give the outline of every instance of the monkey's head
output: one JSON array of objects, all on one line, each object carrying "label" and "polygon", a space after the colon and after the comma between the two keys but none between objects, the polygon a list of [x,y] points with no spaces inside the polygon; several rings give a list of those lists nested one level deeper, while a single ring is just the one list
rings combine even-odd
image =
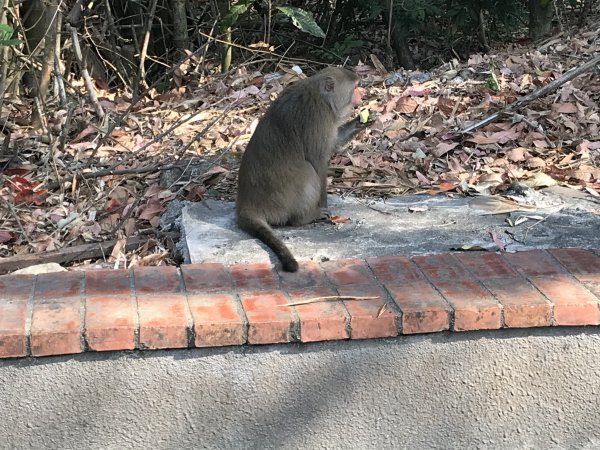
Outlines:
[{"label": "monkey's head", "polygon": [[361,103],[362,99],[362,90],[358,86],[358,76],[349,70],[335,67],[330,67],[320,71],[314,78],[318,80],[320,91],[326,101],[339,119],[347,116],[352,112],[353,108]]}]

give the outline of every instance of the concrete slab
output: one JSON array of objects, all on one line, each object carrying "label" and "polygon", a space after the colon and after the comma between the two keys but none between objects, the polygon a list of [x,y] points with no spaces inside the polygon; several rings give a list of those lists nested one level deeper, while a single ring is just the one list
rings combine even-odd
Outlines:
[{"label": "concrete slab", "polygon": [[[329,204],[332,214],[349,219],[345,224],[316,223],[301,227],[283,227],[276,230],[298,259],[318,261],[341,258],[392,255],[412,255],[438,253],[470,246],[476,246],[497,251],[488,231],[493,230],[509,251],[557,247],[600,248],[600,202],[569,189],[554,188],[543,191],[529,190],[518,198],[524,210],[507,214],[493,214],[479,206],[480,199],[421,195],[390,198],[385,200],[369,200],[347,197],[330,196]],[[163,220],[163,224],[177,222],[184,237],[180,243],[180,249],[186,262],[221,262],[225,264],[270,261],[276,264],[276,258],[266,247],[237,228],[234,215],[234,203],[209,200],[202,203],[174,203]],[[509,216],[515,224],[520,216],[530,218],[512,227],[505,219]],[[180,210],[181,217],[174,220]]]}]

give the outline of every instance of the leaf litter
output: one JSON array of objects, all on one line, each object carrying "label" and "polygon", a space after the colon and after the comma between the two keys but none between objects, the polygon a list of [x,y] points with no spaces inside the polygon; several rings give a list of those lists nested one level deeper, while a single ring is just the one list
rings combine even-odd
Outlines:
[{"label": "leaf litter", "polygon": [[[84,260],[81,266],[124,267],[175,263],[173,236],[166,238],[158,229],[161,215],[172,200],[202,201],[205,197],[234,200],[239,160],[260,116],[286,85],[298,78],[301,68],[280,65],[278,72],[264,73],[242,66],[232,74],[202,76],[185,70],[194,64],[181,64],[175,89],[162,93],[150,90],[148,95],[132,105],[130,96],[102,92],[101,105],[120,120],[106,137],[107,126],[97,121],[92,107],[82,102],[73,110],[70,124],[67,110],[49,107],[47,134],[34,131],[28,126],[30,106],[21,98],[5,98],[3,109],[9,113],[11,151],[0,151],[0,258],[48,252],[83,244],[115,240],[113,251],[96,262]],[[537,47],[514,45],[508,50],[485,55],[472,55],[467,62],[450,61],[427,74],[403,71],[387,74],[372,59],[351,68],[360,75],[365,92],[362,108],[368,107],[372,123],[350,143],[333,155],[330,165],[329,191],[345,195],[380,197],[420,193],[452,195],[482,195],[490,213],[509,213],[525,209],[516,200],[503,197],[516,183],[534,189],[555,184],[581,192],[596,200],[600,195],[600,79],[597,68],[584,73],[546,95],[467,134],[460,131],[503,109],[594,56],[600,44],[600,27],[597,22],[568,38],[549,40]],[[125,251],[125,243],[130,237],[147,235],[148,239],[135,250]],[[70,127],[65,144],[61,146],[58,137],[66,123]],[[487,230],[498,249],[503,246],[493,230]],[[490,77],[497,83],[498,90],[490,89]],[[336,223],[349,219],[334,216]],[[527,219],[515,219],[513,226]],[[413,212],[426,212],[415,206]]]}]

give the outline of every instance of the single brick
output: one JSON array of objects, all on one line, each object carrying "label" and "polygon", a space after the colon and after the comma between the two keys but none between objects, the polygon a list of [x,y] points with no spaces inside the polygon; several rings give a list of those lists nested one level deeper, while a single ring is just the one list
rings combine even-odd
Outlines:
[{"label": "single brick", "polygon": [[477,278],[482,280],[513,277],[517,276],[516,272],[496,253],[484,252],[464,252],[456,255],[463,265],[467,267],[472,274]]},{"label": "single brick", "polygon": [[0,300],[28,300],[32,293],[34,277],[30,275],[5,275],[0,277]]},{"label": "single brick", "polygon": [[393,337],[398,335],[396,314],[392,311],[387,303],[387,294],[379,286],[357,285],[355,286],[343,286],[338,289],[340,295],[352,297],[375,297],[374,299],[356,300],[348,299],[343,301],[350,316],[351,339],[363,339],[387,337]]},{"label": "single brick", "polygon": [[35,297],[37,300],[50,299],[60,299],[70,297],[75,297],[79,298],[81,293],[81,282],[83,273],[79,272],[63,272],[59,273],[49,273],[37,275],[37,279],[35,285]]},{"label": "single brick", "polygon": [[160,266],[156,267],[134,267],[135,289],[136,294],[140,295],[147,294],[176,294],[182,291],[180,281],[177,272],[177,268],[172,266]]},{"label": "single brick", "polygon": [[450,280],[469,279],[470,276],[465,268],[464,268],[453,254],[446,253],[438,255],[416,256],[411,258],[430,280]]},{"label": "single brick", "polygon": [[235,264],[229,267],[229,270],[234,282],[235,288],[239,290],[263,290],[276,289],[278,284],[271,267],[269,263],[255,263],[251,264]]},{"label": "single brick", "polygon": [[530,251],[525,251],[514,253],[505,253],[503,254],[510,266],[518,272],[528,277],[535,276],[541,276],[563,274],[565,273],[560,266],[553,260],[547,252],[540,250],[534,250]]},{"label": "single brick", "polygon": [[454,310],[454,330],[458,331],[491,329],[497,329],[501,327],[501,311],[500,304],[484,289],[477,283],[471,280],[463,279],[462,280],[444,281],[438,281],[434,282],[435,286],[451,305]]},{"label": "single brick", "polygon": [[195,339],[195,347],[206,347],[236,345],[241,345],[245,343],[245,321],[238,310],[235,298],[230,294],[208,294],[190,295],[188,301],[194,323]]},{"label": "single brick", "polygon": [[[307,342],[348,339],[349,337],[347,326],[347,315],[346,310],[341,300],[323,299],[323,301],[295,306],[300,322],[300,341]],[[337,296],[336,292],[329,288],[317,288],[315,289],[296,290],[290,292],[291,302],[303,301],[320,297]]]},{"label": "single brick", "polygon": [[407,285],[386,286],[396,304],[397,304],[402,313],[402,334],[424,333],[435,332],[449,329],[450,323],[450,307],[446,301],[426,282],[422,281],[418,281]]},{"label": "single brick", "polygon": [[223,291],[232,290],[232,285],[223,265],[219,263],[201,263],[203,264],[181,265],[186,291],[189,293]]},{"label": "single brick", "polygon": [[484,285],[498,299],[503,306],[504,312],[504,322],[507,327],[516,328],[538,327],[551,325],[552,304],[541,295],[534,287],[521,277],[510,277],[499,279],[495,278],[482,281]]},{"label": "single brick", "polygon": [[423,278],[419,271],[409,259],[405,257],[395,256],[383,256],[381,257],[371,257],[366,259],[366,261],[379,281],[383,283],[396,285],[412,283],[417,281],[421,281]]},{"label": "single brick", "polygon": [[188,335],[187,320],[185,312],[186,308],[186,300],[184,295],[178,294],[165,294],[157,296],[143,295],[138,295],[139,333],[139,341],[142,348],[154,349],[175,348],[184,348],[188,346]]},{"label": "single brick", "polygon": [[[31,328],[31,352],[33,356],[40,356],[70,354],[82,352],[80,333],[81,324],[80,315],[80,297],[75,297],[55,299],[40,299],[34,298]],[[64,272],[55,277],[59,278],[71,272]],[[58,293],[52,288],[52,296]],[[41,290],[45,295],[49,290]],[[71,284],[69,291],[74,291]]]},{"label": "single brick", "polygon": [[27,301],[22,299],[8,300],[0,298],[0,358],[19,357],[26,356],[26,328]]},{"label": "single brick", "polygon": [[131,291],[131,283],[129,274],[129,270],[92,270],[85,272],[85,294],[87,297],[92,296],[109,296],[116,295],[121,296],[126,295],[130,295]]},{"label": "single brick", "polygon": [[322,266],[330,280],[338,286],[370,284],[374,284],[375,280],[364,260],[356,258],[351,259],[341,259],[333,261],[329,261],[321,263]]},{"label": "single brick", "polygon": [[86,296],[85,321],[85,337],[90,349],[94,351],[134,350],[135,346],[134,336],[135,328],[135,318],[136,312],[133,300],[130,295],[98,296]]},{"label": "single brick", "polygon": [[583,249],[571,248],[566,248],[564,249],[558,249],[550,250],[550,253],[563,265],[579,280],[583,282],[600,283],[600,257],[599,257],[593,253]]},{"label": "single brick", "polygon": [[291,342],[292,338],[291,330],[294,323],[290,306],[277,306],[280,305],[285,305],[289,303],[285,295],[279,291],[257,291],[259,292],[244,293],[240,294],[242,305],[248,319],[248,344],[265,344]]},{"label": "single brick", "polygon": [[27,302],[32,292],[33,281],[34,277],[27,275],[9,275],[0,277],[0,358],[21,357],[26,355],[26,334]]},{"label": "single brick", "polygon": [[281,271],[279,273],[282,282],[282,286],[286,289],[302,289],[316,287],[321,287],[326,285],[327,281],[321,269],[317,263],[310,261],[299,261],[299,270],[293,273]]},{"label": "single brick", "polygon": [[556,325],[572,326],[581,325],[596,325],[600,324],[600,311],[597,298],[587,290],[580,284],[567,275],[556,275],[550,276],[531,277],[531,282],[554,304],[554,317]]}]

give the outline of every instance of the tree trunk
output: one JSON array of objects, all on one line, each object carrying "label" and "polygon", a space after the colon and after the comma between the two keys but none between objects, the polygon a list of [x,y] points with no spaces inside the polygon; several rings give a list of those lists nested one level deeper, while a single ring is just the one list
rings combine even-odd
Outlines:
[{"label": "tree trunk", "polygon": [[478,32],[478,39],[481,46],[485,52],[489,52],[489,46],[487,38],[487,34],[485,16],[484,10],[482,6],[481,2],[478,2],[477,7]]},{"label": "tree trunk", "polygon": [[[221,53],[222,51],[221,60],[221,72],[224,73],[228,71],[230,67],[232,58],[232,38],[231,27],[226,28],[222,29],[223,33],[223,41],[225,42],[222,46]],[[218,8],[221,21],[226,15],[227,15],[230,9],[230,0],[218,0],[217,3]]]},{"label": "tree trunk", "polygon": [[38,97],[43,103],[47,93],[51,75],[53,68],[54,48],[55,30],[55,18],[57,14],[58,0],[26,0],[23,4],[23,8],[22,12],[24,19],[25,34],[28,52],[34,59],[38,60],[40,69],[31,68],[24,78],[26,84],[32,97]]},{"label": "tree trunk", "polygon": [[394,13],[390,2],[394,0],[380,0],[383,12],[383,16],[386,24],[391,24],[391,45],[393,48],[397,59],[400,66],[407,70],[411,70],[415,68],[414,62],[407,43],[407,34],[404,27],[402,27]]},{"label": "tree trunk", "polygon": [[552,20],[554,13],[554,6],[552,0],[529,0],[529,11],[530,15],[529,26],[529,34],[531,39],[536,40],[551,34],[552,30]]},{"label": "tree trunk", "polygon": [[176,49],[181,52],[184,50],[189,48],[189,38],[187,28],[187,4],[186,0],[171,0],[174,42]]}]

